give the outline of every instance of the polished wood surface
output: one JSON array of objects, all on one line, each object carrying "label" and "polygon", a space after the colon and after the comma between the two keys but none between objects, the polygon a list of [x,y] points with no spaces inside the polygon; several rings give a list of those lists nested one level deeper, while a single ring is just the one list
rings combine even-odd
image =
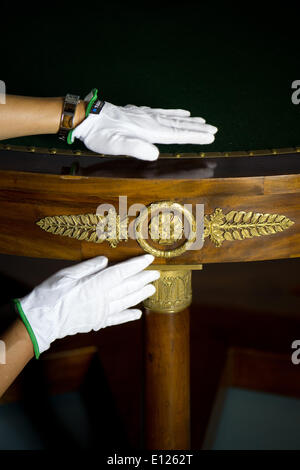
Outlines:
[{"label": "polished wood surface", "polygon": [[[144,252],[135,240],[130,239],[119,244],[117,249],[111,248],[107,243],[97,244],[72,239],[47,233],[39,228],[35,223],[41,218],[52,215],[96,213],[97,206],[102,203],[111,203],[118,209],[118,195],[128,196],[128,207],[134,203],[148,204],[163,200],[172,200],[185,204],[204,204],[204,214],[212,214],[216,208],[221,207],[224,213],[234,210],[249,211],[284,215],[295,222],[293,226],[283,232],[268,236],[233,242],[227,241],[219,248],[206,238],[203,248],[197,251],[188,251],[179,257],[170,259],[167,264],[195,264],[221,262],[275,259],[300,256],[300,239],[298,229],[300,217],[300,202],[299,198],[300,174],[228,178],[190,179],[172,179],[110,178],[45,174],[2,170],[0,174],[0,207],[1,217],[0,252],[28,256],[80,260],[101,254],[106,255],[113,261],[118,261]],[[166,259],[157,259],[156,264],[166,264]]]},{"label": "polished wood surface", "polygon": [[115,156],[99,155],[91,152],[87,155],[68,149],[69,153],[63,150],[60,154],[57,149],[42,150],[37,148],[32,152],[29,147],[22,150],[6,150],[2,148],[0,143],[0,169],[5,170],[31,172],[47,174],[89,176],[113,178],[172,179],[199,179],[251,176],[265,176],[300,173],[300,166],[299,149],[283,149],[260,151],[255,151],[251,157],[249,152],[238,152],[239,158],[231,157],[232,153],[227,153],[222,156],[215,153],[204,153],[192,154],[188,153],[172,154],[161,153],[157,161],[151,162],[124,156]]},{"label": "polished wood surface", "polygon": [[145,419],[146,423],[145,432],[145,446],[149,449],[190,449],[190,329],[189,308],[177,313],[158,313],[146,310],[144,319],[145,383]]},{"label": "polished wood surface", "polygon": [[[0,235],[0,253],[35,257],[79,260],[99,255],[107,255],[111,261],[119,261],[144,252],[135,239],[119,243],[118,248],[112,248],[105,242],[101,244],[90,243],[48,233],[37,226],[36,222],[45,216],[95,213],[100,203],[110,203],[118,210],[118,197],[124,195],[128,197],[128,207],[135,203],[147,204],[164,200],[175,201],[181,204],[204,204],[204,214],[212,214],[218,206],[225,213],[232,211],[255,212],[284,215],[293,221],[294,225],[280,233],[238,241],[225,241],[219,248],[206,238],[203,248],[197,251],[188,251],[176,258],[166,259],[156,258],[155,264],[159,266],[166,265],[181,266],[214,263],[250,261],[298,257],[300,253],[300,240],[298,228],[300,217],[300,173],[297,160],[293,157],[292,165],[287,169],[287,160],[274,159],[273,169],[271,157],[256,167],[253,160],[243,167],[240,159],[234,166],[230,160],[227,168],[224,162],[215,168],[206,167],[199,161],[192,162],[172,160],[143,168],[141,163],[123,160],[119,167],[115,162],[104,162],[99,165],[76,168],[72,175],[68,165],[63,168],[57,159],[50,172],[47,161],[30,159],[21,171],[2,165],[0,172],[0,209],[2,221],[2,229]],[[188,310],[174,314],[166,314],[148,311],[145,316],[144,346],[145,350],[145,447],[152,449],[190,449],[189,317]],[[201,409],[203,424],[191,424],[202,437],[209,414],[209,409]]]},{"label": "polished wood surface", "polygon": [[230,347],[224,355],[225,359],[224,367],[220,377],[219,385],[211,412],[209,423],[205,432],[205,437],[203,448],[208,449],[212,448],[215,441],[221,417],[222,412],[227,395],[227,391],[229,387],[266,393],[274,396],[278,395],[300,399],[300,393],[299,369],[291,360],[291,353],[281,353],[250,348]]},{"label": "polished wood surface", "polygon": [[228,350],[226,358],[226,365],[224,369],[224,375],[222,383],[222,387],[234,387],[294,397],[300,398],[299,367],[292,362],[292,355],[295,349],[290,348],[290,351],[283,353],[278,353],[254,349],[233,347]]}]

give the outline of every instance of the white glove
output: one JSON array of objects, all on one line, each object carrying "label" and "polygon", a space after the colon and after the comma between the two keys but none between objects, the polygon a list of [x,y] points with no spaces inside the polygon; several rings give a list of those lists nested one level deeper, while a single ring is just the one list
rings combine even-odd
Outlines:
[{"label": "white glove", "polygon": [[159,278],[159,271],[152,270],[144,271],[145,268],[151,264],[154,258],[151,254],[136,257],[107,268],[108,258],[100,256],[61,270],[33,289],[31,293],[20,299],[13,300],[32,340],[36,357],[38,358],[40,353],[48,349],[54,340],[78,333],[88,332],[138,319],[142,316],[141,310],[130,308],[154,294],[156,288],[150,283]]},{"label": "white glove", "polygon": [[[85,146],[94,152],[112,155],[126,155],[145,160],[157,160],[160,150],[152,143],[165,144],[209,144],[213,142],[217,128],[205,123],[205,120],[199,117],[190,117],[190,111],[178,109],[164,109],[130,105],[118,106],[106,102],[99,114],[90,114],[69,134],[68,142],[73,143],[75,137],[84,142]],[[84,100],[91,101],[92,91]]]}]

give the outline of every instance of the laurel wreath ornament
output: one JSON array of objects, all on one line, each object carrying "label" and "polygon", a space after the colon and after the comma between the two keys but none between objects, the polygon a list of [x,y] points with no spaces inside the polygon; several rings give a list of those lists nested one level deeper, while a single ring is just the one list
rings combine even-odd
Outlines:
[{"label": "laurel wreath ornament", "polygon": [[255,237],[270,235],[281,232],[294,224],[290,219],[283,215],[253,212],[237,211],[231,211],[226,214],[223,213],[222,209],[217,208],[213,214],[204,217],[204,238],[208,237],[217,247],[220,247],[224,241],[229,241],[249,239]]},{"label": "laurel wreath ornament", "polygon": [[121,221],[119,215],[117,215],[116,211],[109,209],[107,216],[95,214],[71,215],[50,216],[43,218],[37,222],[38,226],[47,232],[58,235],[74,238],[78,240],[97,243],[101,243],[106,239],[112,248],[116,247],[120,240],[127,241],[128,237],[127,231],[128,217]]},{"label": "laurel wreath ornament", "polygon": [[[216,247],[220,247],[225,241],[232,241],[249,239],[257,237],[275,234],[285,230],[292,226],[294,222],[284,215],[254,212],[236,211],[233,210],[224,215],[222,208],[216,208],[213,214],[204,216],[204,238],[209,238]],[[45,231],[53,234],[72,238],[82,241],[100,243],[106,240],[112,248],[116,247],[120,241],[128,241],[128,216],[121,220],[114,209],[109,209],[107,216],[92,214],[48,216],[41,219],[37,222],[38,226]]]}]

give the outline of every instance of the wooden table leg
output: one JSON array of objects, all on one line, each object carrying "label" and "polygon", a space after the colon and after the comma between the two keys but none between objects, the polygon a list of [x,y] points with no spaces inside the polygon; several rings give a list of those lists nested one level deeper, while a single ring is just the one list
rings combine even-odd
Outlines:
[{"label": "wooden table leg", "polygon": [[187,270],[179,271],[161,271],[161,277],[156,283],[156,293],[145,302],[145,403],[145,448],[150,449],[190,449],[190,376],[189,311],[187,307],[191,302],[191,271]]}]

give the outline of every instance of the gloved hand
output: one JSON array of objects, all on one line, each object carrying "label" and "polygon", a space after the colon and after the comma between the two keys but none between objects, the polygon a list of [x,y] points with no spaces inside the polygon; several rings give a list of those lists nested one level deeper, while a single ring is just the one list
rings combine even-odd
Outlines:
[{"label": "gloved hand", "polygon": [[156,288],[150,283],[159,278],[159,271],[153,270],[143,271],[147,266],[151,264],[154,258],[152,255],[147,254],[128,260],[107,268],[108,259],[103,256],[96,257],[78,264],[61,270],[34,288],[32,292],[23,298],[13,300],[32,340],[36,357],[50,347],[50,343],[59,338],[78,333],[88,332],[138,319],[142,316],[141,310],[130,308],[154,294]]},{"label": "gloved hand", "polygon": [[214,135],[217,131],[216,127],[206,124],[204,119],[199,117],[190,117],[190,112],[182,109],[164,109],[130,105],[118,106],[105,102],[99,114],[89,113],[97,97],[97,92],[95,88],[84,100],[89,102],[85,119],[69,133],[68,143],[73,143],[75,137],[84,142],[85,146],[94,152],[112,155],[126,155],[145,160],[157,160],[160,151],[154,144],[211,144],[214,140]]}]

